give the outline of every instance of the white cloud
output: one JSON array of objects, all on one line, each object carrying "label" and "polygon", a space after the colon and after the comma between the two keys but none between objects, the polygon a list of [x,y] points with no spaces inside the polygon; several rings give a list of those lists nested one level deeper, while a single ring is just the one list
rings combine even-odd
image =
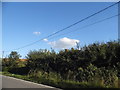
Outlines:
[{"label": "white cloud", "polygon": [[46,39],[44,39],[42,40],[47,42],[48,40],[49,39],[44,38]]},{"label": "white cloud", "polygon": [[42,32],[33,32],[33,34],[38,35],[42,34],[40,33]]},{"label": "white cloud", "polygon": [[62,38],[56,41],[51,42],[47,43],[50,44],[53,48],[64,49],[70,48],[76,46],[76,42],[79,43],[81,41],[74,39],[72,39],[65,37],[63,38]]}]

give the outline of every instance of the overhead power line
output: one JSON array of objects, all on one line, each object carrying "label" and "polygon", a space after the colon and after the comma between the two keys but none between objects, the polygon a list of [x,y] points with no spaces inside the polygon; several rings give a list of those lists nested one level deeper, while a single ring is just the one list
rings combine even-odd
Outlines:
[{"label": "overhead power line", "polygon": [[86,25],[82,27],[80,27],[76,29],[70,31],[62,34],[57,35],[59,36],[54,36],[48,39],[50,40],[57,37],[64,35],[69,34],[73,32],[77,32],[76,31],[84,29],[93,25],[103,22],[116,17],[120,15],[120,14],[119,14],[106,18],[103,19],[90,24]]},{"label": "overhead power line", "polygon": [[44,40],[42,39],[48,38],[63,31],[76,25],[94,16],[112,7],[118,4],[119,3],[120,3],[120,1],[115,3],[97,12],[88,16],[87,17],[80,20],[62,29],[56,32],[45,37],[40,39],[41,40],[38,40],[27,45],[14,49],[8,51],[4,51],[7,52],[15,50],[18,50],[32,45],[38,42]]}]

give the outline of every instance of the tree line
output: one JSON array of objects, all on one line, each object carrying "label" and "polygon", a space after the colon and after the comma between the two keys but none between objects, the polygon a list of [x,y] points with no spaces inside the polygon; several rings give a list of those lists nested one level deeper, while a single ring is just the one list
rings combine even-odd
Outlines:
[{"label": "tree line", "polygon": [[62,80],[70,80],[78,82],[87,82],[101,85],[110,87],[117,87],[120,76],[120,43],[117,41],[109,41],[111,42],[103,43],[94,43],[87,46],[82,47],[79,49],[74,48],[61,50],[57,54],[53,49],[50,51],[46,49],[34,50],[29,52],[26,56],[27,61],[23,62],[22,62],[19,60],[20,56],[21,55],[14,51],[12,51],[8,57],[3,59],[2,63],[3,69],[3,71],[8,71],[13,73],[22,74],[28,75],[33,78],[40,78],[40,74],[45,75],[44,79],[45,78],[47,78],[51,77],[52,73],[55,75],[56,75],[57,79]]}]

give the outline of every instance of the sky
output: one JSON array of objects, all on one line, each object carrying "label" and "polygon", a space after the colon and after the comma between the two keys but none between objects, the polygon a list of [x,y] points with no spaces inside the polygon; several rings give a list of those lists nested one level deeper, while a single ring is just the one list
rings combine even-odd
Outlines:
[{"label": "sky", "polygon": [[[0,50],[3,50],[2,49],[2,3],[0,1]],[[0,57],[2,57],[1,51],[0,52]]]},{"label": "sky", "polygon": [[[23,59],[27,55],[30,50],[46,49],[50,50],[52,48],[51,47],[57,51],[67,48],[76,47],[76,42],[80,43],[80,47],[84,46],[85,45],[91,44],[95,42],[106,42],[112,40],[117,40],[118,38],[118,17],[112,18],[108,20],[92,25],[91,24],[99,21],[104,19],[118,14],[118,9],[117,5],[113,7],[112,7],[105,11],[89,19],[59,33],[49,38],[43,38],[45,37],[56,32],[92,14],[116,2],[3,2],[2,5],[2,43],[3,47],[2,49],[7,52],[4,53],[4,57],[5,57],[13,50],[29,44],[38,40],[40,40],[40,41],[30,46],[16,50],[19,54],[21,54]],[[88,27],[85,26],[88,25]]]}]

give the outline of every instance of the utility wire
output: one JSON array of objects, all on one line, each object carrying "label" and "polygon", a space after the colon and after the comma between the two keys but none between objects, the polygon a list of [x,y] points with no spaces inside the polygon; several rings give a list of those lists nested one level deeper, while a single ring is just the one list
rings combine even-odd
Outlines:
[{"label": "utility wire", "polygon": [[88,16],[85,18],[81,19],[81,20],[74,23],[56,32],[45,37],[41,39],[27,45],[23,46],[19,48],[13,49],[14,50],[4,51],[5,52],[10,52],[8,51],[18,50],[32,45],[38,42],[44,40],[42,39],[48,38],[54,35],[63,31],[76,25],[77,24],[82,22],[100,13],[118,4],[119,3],[120,3],[120,1],[116,3],[115,3],[97,12]]},{"label": "utility wire", "polygon": [[60,36],[54,36],[48,39],[50,40],[56,37],[58,37],[64,35],[69,34],[73,32],[77,32],[76,31],[84,29],[93,25],[103,22],[116,17],[120,15],[120,14],[118,14],[113,16],[100,20],[95,22],[91,24],[86,25],[82,27],[75,29],[65,33],[61,34],[58,35]]},{"label": "utility wire", "polygon": [[115,6],[116,4],[120,3],[120,1],[118,2],[113,4],[97,12],[93,14],[86,17],[87,18],[82,19],[79,21],[68,26],[52,34],[44,38],[48,38],[54,35],[67,29],[74,26],[75,25],[88,19],[104,11],[111,7]]}]

